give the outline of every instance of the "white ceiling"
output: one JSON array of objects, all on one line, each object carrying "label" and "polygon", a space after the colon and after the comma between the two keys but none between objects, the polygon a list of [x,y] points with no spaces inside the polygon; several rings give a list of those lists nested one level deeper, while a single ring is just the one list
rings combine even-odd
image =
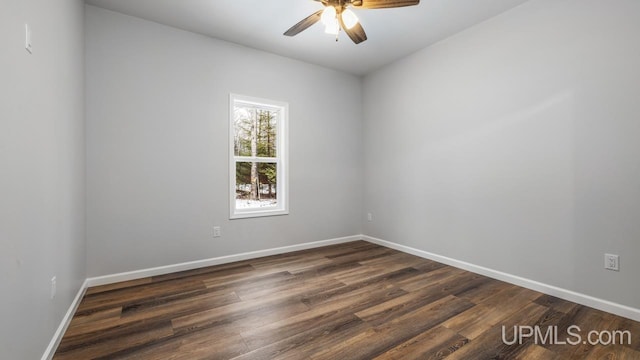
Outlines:
[{"label": "white ceiling", "polygon": [[334,36],[325,34],[322,24],[317,24],[294,37],[282,36],[283,32],[305,17],[322,8],[322,3],[310,0],[85,0],[89,4],[235,43],[358,75],[362,75],[374,70],[527,1],[523,0],[422,0],[418,6],[390,9],[354,9],[368,36],[368,40],[356,46],[342,31],[337,43]]}]

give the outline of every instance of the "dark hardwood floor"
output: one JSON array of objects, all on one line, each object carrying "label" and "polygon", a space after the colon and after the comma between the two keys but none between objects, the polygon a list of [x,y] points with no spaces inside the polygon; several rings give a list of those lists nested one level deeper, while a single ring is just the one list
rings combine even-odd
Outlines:
[{"label": "dark hardwood floor", "polygon": [[[448,266],[361,241],[250,260],[98,287],[88,289],[53,359],[398,359],[640,359],[640,323]],[[630,344],[602,346],[550,344],[527,338],[521,344],[507,345],[503,342],[502,326],[506,327],[507,340],[512,340],[515,325],[538,326],[545,331],[551,326],[558,326],[559,339],[565,339],[569,325],[578,325],[584,338],[590,330],[629,330],[633,336]]]}]

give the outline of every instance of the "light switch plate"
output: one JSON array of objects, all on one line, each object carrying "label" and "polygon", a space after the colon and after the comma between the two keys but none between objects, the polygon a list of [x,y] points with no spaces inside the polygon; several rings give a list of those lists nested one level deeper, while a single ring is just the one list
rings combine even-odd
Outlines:
[{"label": "light switch plate", "polygon": [[31,55],[32,51],[32,43],[31,39],[32,37],[31,29],[28,24],[25,24],[25,48]]}]

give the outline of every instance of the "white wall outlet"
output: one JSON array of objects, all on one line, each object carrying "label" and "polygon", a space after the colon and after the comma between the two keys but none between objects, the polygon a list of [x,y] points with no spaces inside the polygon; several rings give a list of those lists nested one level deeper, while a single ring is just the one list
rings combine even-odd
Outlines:
[{"label": "white wall outlet", "polygon": [[373,221],[373,217],[372,213],[367,213],[367,219],[370,223],[371,222]]},{"label": "white wall outlet", "polygon": [[221,227],[219,226],[214,226],[213,229],[213,237],[221,237]]},{"label": "white wall outlet", "polygon": [[57,282],[56,276],[53,276],[51,280],[51,291],[50,295],[51,299],[54,299],[56,294]]},{"label": "white wall outlet", "polygon": [[619,257],[618,255],[610,254],[605,254],[605,269],[607,269],[615,271],[619,271]]},{"label": "white wall outlet", "polygon": [[32,38],[31,30],[30,26],[27,24],[25,24],[25,48],[31,55],[32,51],[32,43],[31,36]]}]

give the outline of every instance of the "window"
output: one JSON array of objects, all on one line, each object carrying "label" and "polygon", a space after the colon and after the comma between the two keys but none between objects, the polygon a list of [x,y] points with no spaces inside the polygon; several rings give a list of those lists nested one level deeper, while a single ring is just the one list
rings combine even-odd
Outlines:
[{"label": "window", "polygon": [[287,167],[287,131],[288,103],[231,94],[230,99],[230,219],[288,214]]}]

